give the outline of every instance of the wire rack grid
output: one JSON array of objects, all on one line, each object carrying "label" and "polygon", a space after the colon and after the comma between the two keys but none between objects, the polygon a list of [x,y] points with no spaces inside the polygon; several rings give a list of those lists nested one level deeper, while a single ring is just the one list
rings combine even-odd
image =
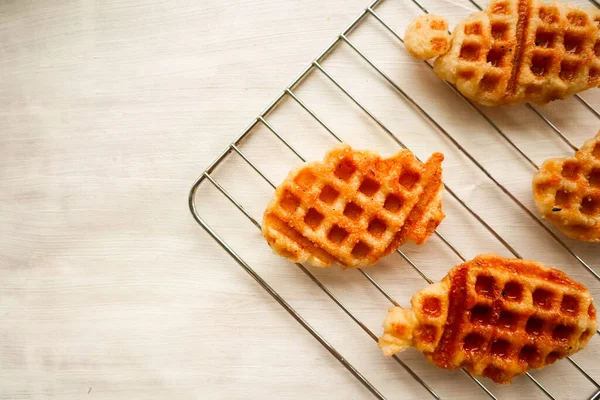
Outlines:
[{"label": "wire rack grid", "polygon": [[[237,249],[201,215],[198,194],[203,183],[207,183],[222,197],[226,198],[260,233],[260,224],[254,216],[265,204],[265,198],[241,200],[234,185],[229,190],[215,177],[224,164],[233,163],[232,156],[242,161],[235,168],[247,167],[273,190],[276,186],[275,174],[280,179],[287,170],[276,159],[271,161],[276,171],[270,174],[248,153],[252,151],[252,137],[261,135],[259,131],[272,137],[299,161],[306,161],[305,152],[270,120],[276,120],[276,110],[293,104],[321,128],[319,135],[325,135],[332,141],[319,145],[324,148],[331,142],[344,142],[345,137],[319,114],[300,93],[315,100],[322,94],[324,83],[319,81],[316,95],[302,89],[316,73],[345,99],[344,108],[353,107],[361,119],[378,129],[389,142],[382,145],[388,148],[390,143],[408,149],[403,133],[382,118],[331,71],[344,65],[334,55],[342,46],[353,55],[352,65],[362,62],[361,71],[372,75],[356,93],[375,92],[374,86],[383,87],[410,109],[409,117],[418,119],[438,138],[418,141],[412,148],[432,150],[435,143],[443,142],[450,154],[458,160],[455,166],[479,175],[486,191],[501,194],[519,216],[529,222],[543,238],[540,246],[551,244],[559,255],[550,259],[570,266],[572,272],[589,286],[593,294],[600,294],[600,276],[593,264],[595,249],[569,241],[540,219],[527,201],[512,188],[523,188],[522,182],[502,182],[493,171],[496,164],[486,162],[487,154],[472,150],[478,147],[478,142],[445,127],[449,121],[428,104],[432,100],[418,90],[405,90],[412,84],[409,72],[403,72],[404,84],[400,75],[390,73],[362,49],[372,44],[372,37],[367,35],[367,40],[355,39],[354,34],[366,24],[375,25],[376,35],[387,35],[387,42],[402,49],[403,41],[399,28],[392,27],[389,18],[383,16],[385,7],[395,0],[375,0],[364,9],[335,39],[219,156],[199,177],[190,191],[189,206],[194,218],[227,253],[275,300],[376,398],[387,398],[382,389],[335,346],[291,305]],[[406,69],[418,69],[417,76],[427,80],[433,79],[438,89],[446,92],[443,96],[460,100],[461,112],[470,119],[464,122],[469,125],[476,119],[495,135],[494,149],[501,147],[515,159],[520,169],[529,168],[529,179],[540,163],[533,160],[542,156],[537,149],[514,134],[522,127],[518,122],[513,126],[505,124],[506,115],[497,115],[494,110],[473,104],[448,83],[442,83],[433,76],[431,63],[417,66],[415,61],[404,61]],[[465,233],[478,228],[478,234],[489,236],[508,255],[523,258],[514,244],[520,241],[514,233],[509,240],[505,229],[498,226],[498,221],[471,205],[473,197],[463,186],[472,179],[452,184],[445,177],[445,189],[454,209],[464,214],[479,225],[466,224]],[[525,379],[538,390],[528,392],[531,398],[581,398],[600,399],[600,387],[597,368],[593,372],[594,354],[587,358],[569,357],[563,364],[563,370],[567,365],[581,377],[576,386],[583,390],[574,394],[569,387],[566,393],[554,384],[551,377],[529,373]],[[520,116],[529,113],[528,121],[545,127],[539,139],[551,142],[567,154],[577,149],[572,139],[572,127],[551,110],[545,111],[528,104],[518,110]],[[327,276],[320,276],[319,272],[296,263],[297,268],[362,331],[375,342],[379,339],[373,330],[332,287]],[[444,397],[442,384],[433,384],[439,373],[402,356],[394,356],[393,360],[424,390],[436,399]],[[597,124],[600,119],[598,99],[576,95],[566,108],[575,115],[584,114],[589,125]],[[425,271],[430,269],[417,260],[425,250],[413,248],[397,250],[397,255],[409,265],[424,282],[431,283],[435,279]],[[477,395],[492,398],[512,397],[515,393],[479,379],[462,370],[465,379],[471,381]],[[439,245],[433,249],[465,262],[468,258],[456,243],[465,239],[455,238],[440,230],[434,233]],[[396,293],[374,276],[374,272],[359,269],[358,273],[390,304],[399,305]],[[411,0],[388,7],[405,14],[406,22],[417,12],[427,13],[436,6],[424,5],[425,1]],[[464,18],[466,8],[482,9],[477,2],[469,0],[465,6],[457,9],[456,20]],[[311,151],[314,138],[310,136],[301,142]],[[331,58],[331,67],[324,65]],[[585,394],[580,382],[585,382]]]}]

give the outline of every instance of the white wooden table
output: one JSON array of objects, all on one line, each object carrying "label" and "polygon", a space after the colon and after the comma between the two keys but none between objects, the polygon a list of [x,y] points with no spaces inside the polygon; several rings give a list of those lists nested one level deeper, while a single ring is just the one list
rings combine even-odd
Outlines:
[{"label": "white wooden table", "polygon": [[[372,398],[367,391],[278,305],[193,221],[186,204],[190,184],[244,127],[359,13],[367,0],[99,1],[0,1],[0,399],[311,398]],[[425,398],[426,392],[396,364],[382,358],[371,340],[313,288],[305,276],[261,248],[243,248],[245,240],[257,240],[257,232],[237,228],[241,215],[222,211],[215,215],[231,239],[240,241],[241,251],[254,252],[262,267],[278,267],[269,278],[316,327],[391,398]],[[478,195],[491,184],[486,178],[455,175],[454,186],[506,235],[512,236],[524,255],[556,265],[564,263],[599,296],[600,288],[583,269],[561,252],[555,255],[528,234],[533,228],[512,208]],[[389,302],[367,303],[374,295],[354,273],[335,269],[315,273],[352,303],[377,334]],[[486,397],[461,373],[441,373],[412,351],[402,357],[445,398]],[[518,108],[499,116],[511,132],[530,126],[529,148],[537,160],[570,153],[533,118]],[[535,375],[561,398],[582,399],[594,389],[566,362]],[[480,226],[450,216],[443,227],[469,258],[483,251],[507,252],[490,238],[484,245]],[[597,131],[599,121],[567,102],[547,109],[577,144]],[[486,145],[503,147],[505,152],[488,161],[530,207],[526,186],[532,171],[513,176],[509,167],[518,156],[499,141],[481,139]],[[387,280],[402,304],[407,304],[413,291],[426,284],[413,273],[403,275],[393,268],[394,260],[381,267],[379,278]],[[440,243],[410,249],[438,280],[456,261]],[[389,61],[410,75],[405,84],[417,91],[429,72],[410,59],[394,61],[402,47],[387,36]],[[397,94],[390,91],[369,99],[385,106],[413,138],[424,126],[411,112],[397,112]],[[276,147],[249,145],[248,151],[275,171],[277,181],[298,161],[288,156],[273,158]],[[509,388],[486,383],[499,397],[544,398],[525,378]],[[586,356],[578,359],[596,380],[600,379],[600,341],[595,337]],[[432,9],[445,7],[455,23],[473,9],[465,0],[428,3]],[[598,269],[599,248],[568,242]],[[236,181],[240,191],[255,192],[234,167],[220,173]],[[458,171],[465,160],[454,150],[447,150],[447,172]],[[354,138],[373,128],[335,121]],[[458,109],[449,124],[480,129]],[[351,64],[334,59],[330,66],[343,75]],[[591,93],[585,98],[600,110],[600,96]],[[426,155],[440,139],[416,150]],[[341,114],[339,106],[322,104],[332,114]],[[295,136],[300,142],[312,134],[308,128]],[[310,158],[319,156],[328,145],[320,144]],[[264,205],[258,202],[249,206],[257,214]],[[444,98],[436,98],[433,104],[444,108]],[[409,0],[387,0],[405,7]],[[360,43],[369,44],[369,31]],[[449,205],[447,215],[460,207]],[[567,103],[567,115],[560,114]]]}]

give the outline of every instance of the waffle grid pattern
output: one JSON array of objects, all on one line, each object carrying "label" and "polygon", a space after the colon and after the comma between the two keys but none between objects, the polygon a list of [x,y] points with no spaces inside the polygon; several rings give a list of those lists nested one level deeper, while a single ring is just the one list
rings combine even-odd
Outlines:
[{"label": "waffle grid pattern", "polygon": [[428,354],[434,352],[442,336],[443,330],[442,328],[447,320],[449,311],[449,301],[448,296],[440,296],[441,293],[448,293],[450,289],[449,281],[443,281],[431,285],[421,290],[415,294],[411,300],[412,307],[420,323],[415,329],[414,338],[414,344],[417,349]]},{"label": "waffle grid pattern", "polygon": [[[291,172],[284,182],[277,188],[274,198],[267,208],[263,232],[273,249],[280,254],[299,262],[307,261],[316,266],[328,266],[334,262],[346,267],[358,267],[372,264],[384,255],[390,253],[406,238],[422,243],[435,229],[441,220],[441,178],[434,173],[440,171],[441,154],[437,153],[425,164],[420,163],[409,150],[405,150],[388,159],[383,160],[375,153],[353,151],[348,145],[339,145],[327,154],[323,163],[317,162],[306,164]],[[434,193],[421,216],[426,217],[426,235],[416,236],[411,231],[400,238],[400,232],[427,191]]]},{"label": "waffle grid pattern", "polygon": [[548,160],[542,165],[533,182],[533,190],[536,204],[542,215],[553,223],[564,233],[573,239],[596,242],[600,241],[600,131],[596,137],[586,142],[579,151],[575,153],[574,157]]},{"label": "waffle grid pattern", "polygon": [[436,60],[435,71],[441,77],[453,83],[466,95],[476,101],[490,105],[524,102],[529,101],[542,104],[600,85],[600,11],[596,9],[585,10],[563,3],[544,4],[539,0],[496,0],[489,3],[487,10],[473,14],[456,27],[451,51]]},{"label": "waffle grid pattern", "polygon": [[[384,325],[385,333],[379,344],[387,355],[403,349],[400,344],[412,337],[408,344],[423,352],[430,361],[442,368],[450,369],[465,368],[474,375],[487,377],[498,383],[506,383],[533,368],[541,368],[576,352],[584,347],[594,334],[597,326],[595,308],[588,290],[559,271],[531,261],[503,258],[492,254],[478,256],[473,260],[453,268],[443,280],[416,293],[411,302],[413,310],[392,308]],[[416,318],[406,315],[411,311]]]},{"label": "waffle grid pattern", "polygon": [[490,269],[486,267],[469,270],[467,280],[467,297],[468,319],[464,318],[459,339],[461,346],[455,357],[456,364],[461,365],[474,374],[486,376],[497,382],[506,382],[532,368],[541,368],[582,348],[582,343],[586,343],[594,332],[589,326],[589,319],[596,314],[590,298],[583,295],[577,290],[532,276],[523,277],[505,274],[500,271],[490,273]]},{"label": "waffle grid pattern", "polygon": [[[379,6],[382,2],[376,0],[369,4],[353,22],[341,33],[337,40],[332,42],[315,65],[306,69],[286,87],[287,96],[281,94],[259,115],[260,119],[254,119],[250,125],[232,142],[229,148],[225,148],[223,152],[203,173],[197,181],[193,184],[189,200],[191,212],[198,223],[215,241],[221,245],[242,268],[258,280],[264,290],[276,299],[285,311],[297,319],[302,318],[301,314],[284,302],[280,301],[283,297],[268,284],[253,266],[251,260],[245,259],[238,254],[234,243],[226,241],[206,220],[201,211],[209,212],[212,210],[202,210],[193,203],[200,197],[198,188],[215,183],[211,176],[216,166],[229,163],[231,154],[239,153],[251,167],[258,171],[257,167],[250,158],[243,154],[243,149],[239,146],[248,138],[255,138],[258,132],[253,128],[274,109],[278,109],[285,99],[291,97],[295,98],[294,92],[303,85],[304,80],[316,69],[322,68],[322,63],[335,48],[346,41],[355,43],[350,34],[355,27],[364,25],[364,21],[369,20],[371,15],[385,27],[391,27],[390,21],[386,21],[386,16],[380,13]],[[435,397],[439,396],[427,385],[438,381],[437,375],[428,374],[422,378],[419,374],[406,365],[404,367],[425,391]],[[344,367],[351,372],[355,372],[355,365],[349,362],[347,358],[333,346],[321,342]],[[378,390],[387,388],[374,385],[362,375],[353,376],[373,394],[380,399],[385,398]],[[572,394],[572,392],[562,390],[557,386],[558,392],[554,392],[554,388],[550,389],[543,386],[541,382],[534,380],[532,382],[541,390],[538,395],[544,397],[546,392],[558,398],[565,393]],[[235,198],[230,200],[250,221],[257,225],[256,220],[249,216]],[[476,380],[472,380],[473,384],[483,389],[490,398],[495,397],[484,387],[490,385],[486,382],[482,385]],[[320,337],[321,333],[309,325],[303,325],[303,328],[316,337]],[[363,325],[361,319],[355,318],[354,322],[372,336],[371,331]],[[300,269],[318,283],[320,279],[312,275],[309,269]],[[223,195],[228,197],[232,196],[220,186],[215,185]],[[445,386],[439,393],[443,397],[448,394]],[[317,121],[321,120],[307,109],[308,113]],[[418,271],[419,264],[413,265],[410,259],[407,260]],[[586,390],[582,387],[580,395],[585,395]],[[592,397],[600,394],[595,388]],[[355,49],[359,54],[363,54],[359,47]],[[345,311],[343,304],[337,304]],[[398,38],[401,36],[392,30]],[[530,393],[531,396],[536,397],[534,393]],[[268,183],[270,181],[263,176]],[[368,112],[364,115],[369,117]],[[581,356],[586,357],[587,353]],[[280,138],[286,143],[285,139]]]}]

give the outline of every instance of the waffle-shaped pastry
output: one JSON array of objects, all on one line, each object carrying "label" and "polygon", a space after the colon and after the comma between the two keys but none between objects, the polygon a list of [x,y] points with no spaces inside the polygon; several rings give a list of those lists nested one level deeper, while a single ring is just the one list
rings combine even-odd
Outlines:
[{"label": "waffle-shaped pastry", "polygon": [[543,217],[551,222],[566,235],[574,239],[591,242],[600,242],[600,131],[596,137],[587,141],[584,145],[573,157],[552,159],[545,161],[533,180],[533,190],[535,202]]},{"label": "waffle-shaped pastry", "polygon": [[[452,83],[468,98],[485,105],[495,105],[531,102],[542,104],[569,96],[600,84],[600,9],[584,9],[562,2],[544,3],[540,0],[491,0],[486,10],[471,15],[455,27],[448,52],[439,56],[434,63],[434,71],[440,78]],[[419,53],[409,48],[411,54]],[[412,46],[412,42],[407,42],[406,46]]]},{"label": "waffle-shaped pastry", "polygon": [[450,42],[450,34],[448,31],[448,24],[447,20],[441,17],[429,14],[418,16],[407,28],[404,39],[405,47],[413,57],[423,60],[429,59],[444,54],[449,50]]},{"label": "waffle-shaped pastry", "polygon": [[498,383],[508,383],[515,377],[533,368],[541,368],[584,348],[597,329],[596,311],[589,290],[563,273],[533,261],[503,258],[496,255],[481,255],[450,270],[445,278],[416,293],[411,300],[412,308],[391,307],[384,323],[384,334],[379,341],[379,346],[387,357],[411,347],[421,350],[427,359],[440,368],[451,369],[465,368],[474,375],[487,377]]},{"label": "waffle-shaped pastry", "polygon": [[264,214],[262,229],[264,237],[275,252],[296,262],[307,263],[320,267],[327,267],[335,263],[345,268],[363,267],[373,264],[408,240],[421,244],[431,235],[443,218],[442,205],[442,154],[435,152],[427,162],[421,164],[409,150],[403,150],[388,158],[382,158],[372,151],[356,151],[346,144],[336,146],[327,153],[323,162],[312,162],[306,163],[291,171],[276,191]]}]

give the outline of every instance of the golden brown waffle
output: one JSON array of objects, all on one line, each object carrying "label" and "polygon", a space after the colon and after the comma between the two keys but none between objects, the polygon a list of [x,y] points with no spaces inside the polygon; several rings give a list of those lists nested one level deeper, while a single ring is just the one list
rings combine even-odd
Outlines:
[{"label": "golden brown waffle", "polygon": [[434,15],[428,14],[417,17],[407,28],[404,38],[405,47],[413,57],[423,60],[429,59],[446,53],[450,45],[450,35],[448,31],[448,23],[446,19]]},{"label": "golden brown waffle", "polygon": [[407,240],[422,244],[437,227],[445,215],[441,211],[443,185],[441,180],[443,155],[435,152],[425,164],[418,161],[410,151],[402,150],[390,158],[382,159],[378,154],[368,151],[354,151],[350,146],[342,144],[330,149],[323,162],[306,163],[293,170],[277,189],[265,212],[262,228],[263,234],[275,252],[296,262],[307,263],[321,267],[327,267],[334,263],[346,268],[372,265],[382,257],[390,253]]},{"label": "golden brown waffle", "polygon": [[564,234],[574,239],[591,242],[600,242],[600,131],[595,138],[588,140],[580,150],[575,153],[574,157],[551,159],[544,162],[533,180],[533,190],[535,202],[543,217],[555,224]]},{"label": "golden brown waffle", "polygon": [[413,346],[423,352],[426,358],[439,367],[446,369],[465,368],[474,375],[487,377],[498,383],[508,383],[516,376],[523,374],[531,368],[541,368],[584,348],[597,329],[596,311],[590,294],[586,287],[574,281],[563,272],[532,261],[506,258],[491,254],[479,256],[450,270],[443,280],[420,291],[411,299],[412,309],[392,307],[384,323],[384,334],[378,342],[386,357]]},{"label": "golden brown waffle", "polygon": [[528,102],[543,104],[553,100],[560,99],[600,84],[600,10],[595,8],[587,10],[561,2],[544,3],[540,0],[492,0],[485,11],[474,13],[454,29],[450,50],[435,61],[434,70],[439,77],[454,84],[467,97],[484,105],[495,105]]}]

